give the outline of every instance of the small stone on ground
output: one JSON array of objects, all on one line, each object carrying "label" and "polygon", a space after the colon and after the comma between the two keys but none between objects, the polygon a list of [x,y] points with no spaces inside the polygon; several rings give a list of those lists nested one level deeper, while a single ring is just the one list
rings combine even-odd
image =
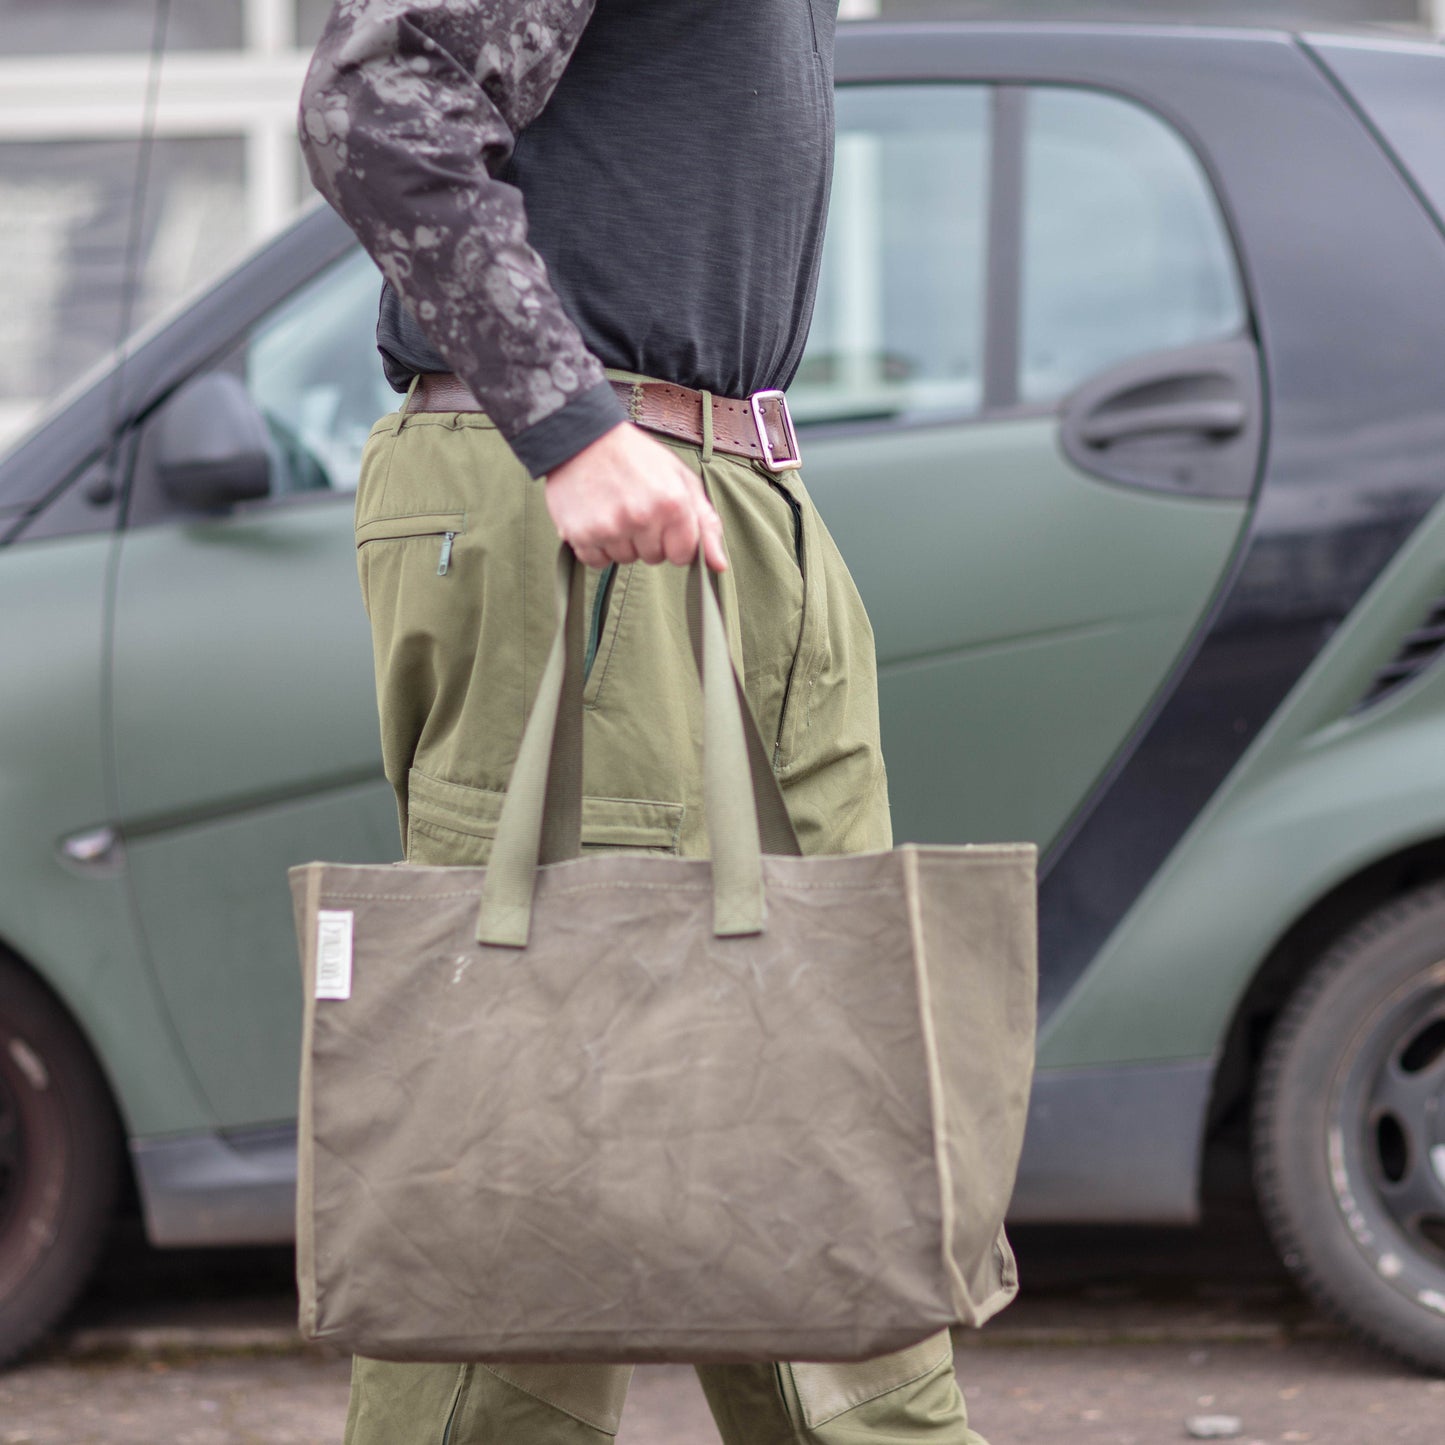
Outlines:
[{"label": "small stone on ground", "polygon": [[1231,1439],[1239,1436],[1242,1432],[1242,1422],[1238,1417],[1225,1415],[1202,1415],[1189,1418],[1186,1422],[1186,1432],[1189,1437],[1195,1439]]}]

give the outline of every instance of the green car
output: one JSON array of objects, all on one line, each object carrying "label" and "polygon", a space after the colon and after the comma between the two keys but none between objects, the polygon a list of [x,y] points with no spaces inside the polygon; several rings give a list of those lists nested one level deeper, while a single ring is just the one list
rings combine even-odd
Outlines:
[{"label": "green car", "polygon": [[[937,842],[1032,840],[1043,849],[1039,1065],[1014,1220],[1194,1222],[1209,1148],[1249,1123],[1259,1197],[1284,1257],[1322,1301],[1390,1350],[1445,1368],[1445,454],[1445,50],[1276,33],[1095,26],[846,26],[839,43],[839,140],[831,227],[810,350],[791,394],[813,491],[875,618],[897,836]],[[62,403],[0,461],[0,1348],[10,1356],[51,1323],[83,1283],[116,1202],[133,1193],[157,1245],[284,1242],[291,1234],[300,995],[284,870],[303,859],[386,861],[399,855],[394,800],[380,773],[369,641],[356,587],[350,494],[367,429],[393,405],[372,346],[379,277],[336,220],[316,211]]]}]

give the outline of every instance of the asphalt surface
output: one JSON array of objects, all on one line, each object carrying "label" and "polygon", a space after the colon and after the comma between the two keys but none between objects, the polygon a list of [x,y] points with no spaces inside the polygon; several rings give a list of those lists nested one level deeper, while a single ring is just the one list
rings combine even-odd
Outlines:
[{"label": "asphalt surface", "polygon": [[[959,1338],[958,1369],[975,1427],[995,1445],[1141,1445],[1186,1440],[1190,1421],[1223,1416],[1238,1421],[1237,1440],[1272,1445],[1439,1445],[1445,1438],[1445,1380],[1427,1378],[1374,1353],[1318,1318],[1281,1273],[1254,1221],[1242,1216],[1202,1231],[1020,1231],[1016,1237],[1025,1295],[984,1331]],[[288,1251],[156,1254],[131,1231],[119,1232],[93,1289],[63,1328],[27,1361],[0,1376],[0,1445],[251,1445],[338,1445],[345,1416],[348,1363],[301,1345],[294,1332]],[[714,1445],[718,1438],[690,1369],[650,1366],[637,1372],[618,1445]]]}]

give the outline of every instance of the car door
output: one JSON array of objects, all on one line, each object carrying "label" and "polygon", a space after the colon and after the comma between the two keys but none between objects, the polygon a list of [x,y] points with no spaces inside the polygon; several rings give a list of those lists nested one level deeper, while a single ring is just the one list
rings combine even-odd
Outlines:
[{"label": "car door", "polygon": [[[172,1021],[218,1124],[225,1129],[294,1118],[301,999],[285,869],[314,858],[384,861],[400,854],[392,790],[382,781],[368,633],[355,580],[352,502],[362,444],[374,418],[395,402],[379,375],[372,340],[378,279],[366,256],[354,251],[290,297],[164,405],[143,430],[114,584],[110,708],[118,803],[136,917]],[[239,389],[240,404],[260,412],[269,459],[269,489],[262,499],[208,512],[185,508],[168,495],[157,461],[169,416]],[[227,377],[222,389],[194,389]]]},{"label": "car door", "polygon": [[1227,570],[1250,508],[1264,430],[1258,356],[1230,237],[1207,175],[1185,140],[1159,116],[1119,96],[1064,86],[950,84],[936,80],[841,87],[833,203],[812,339],[791,396],[802,431],[808,483],[861,588],[877,633],[885,746],[898,836],[927,841],[1028,840],[1047,848],[1065,827],[1179,661]]}]

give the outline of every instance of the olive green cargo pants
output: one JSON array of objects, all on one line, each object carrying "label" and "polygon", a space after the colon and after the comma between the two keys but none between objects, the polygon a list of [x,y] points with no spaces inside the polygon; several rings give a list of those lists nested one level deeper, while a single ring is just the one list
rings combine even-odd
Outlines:
[{"label": "olive green cargo pants", "polygon": [[[485,862],[522,727],[552,640],[556,538],[542,494],[485,416],[445,413],[384,417],[370,435],[357,497],[358,569],[373,636],[385,768],[396,790],[409,861],[461,866]],[[861,599],[795,472],[775,478],[754,464],[668,443],[703,479],[723,522],[731,567],[722,582],[735,655],[805,853],[839,853],[888,848],[892,837],[878,731],[873,639]],[[682,568],[636,565],[589,576],[590,665],[585,692],[584,848],[706,852],[700,778],[701,700],[686,633]],[[617,1430],[631,1370],[615,1366],[400,1364],[357,1359],[354,1364],[347,1445],[606,1445]],[[968,1427],[945,1332],[903,1352],[864,1364],[700,1365],[698,1373],[725,1445],[982,1445]]]}]

